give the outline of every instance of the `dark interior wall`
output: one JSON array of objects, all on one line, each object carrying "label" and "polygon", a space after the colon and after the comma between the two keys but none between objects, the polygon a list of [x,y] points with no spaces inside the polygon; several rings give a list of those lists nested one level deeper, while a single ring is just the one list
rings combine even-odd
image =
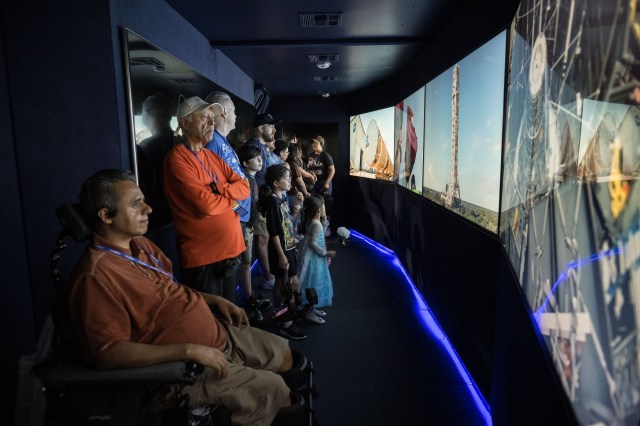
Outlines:
[{"label": "dark interior wall", "polygon": [[368,236],[393,250],[410,275],[480,389],[487,399],[491,392],[491,378],[496,289],[498,281],[498,265],[500,254],[496,237],[459,218],[420,196],[395,184],[360,178],[350,177],[349,182],[351,205],[350,225],[356,230]]},{"label": "dark interior wall", "polygon": [[333,194],[335,201],[335,207],[331,218],[332,228],[345,225],[351,204],[349,199],[350,195],[346,188],[349,169],[349,135],[348,122],[349,118],[345,104],[345,100],[341,97],[337,96],[326,99],[319,96],[313,97],[274,97],[269,106],[268,112],[283,121],[282,125],[286,132],[290,127],[290,123],[306,123],[310,126],[314,123],[335,123],[338,129],[336,150],[328,150],[333,157],[336,173],[333,180]]},{"label": "dark interior wall", "polygon": [[[10,108],[10,103],[6,72],[4,45],[4,25],[0,20],[0,149],[1,153],[0,158],[0,196],[3,206],[0,210],[0,218],[3,247],[0,268],[0,345],[0,382],[15,384],[18,376],[17,360],[21,354],[31,351],[35,342],[36,333],[33,316],[31,314],[31,290],[28,284],[29,280],[20,195],[16,157]],[[0,423],[11,425],[13,409],[13,398],[0,398]],[[8,394],[2,391],[3,396]]]},{"label": "dark interior wall", "polygon": [[79,181],[94,171],[97,165],[120,167],[127,165],[126,143],[123,139],[116,110],[112,51],[109,28],[108,1],[93,2],[68,1],[59,3],[33,2],[26,5],[3,4],[2,16],[6,40],[5,44],[10,105],[14,131],[15,161],[18,172],[19,190],[22,200],[22,216],[24,223],[31,291],[34,295],[33,313],[39,329],[47,315],[53,292],[49,276],[47,256],[53,245],[59,227],[53,213],[56,205],[65,200],[75,200]]}]

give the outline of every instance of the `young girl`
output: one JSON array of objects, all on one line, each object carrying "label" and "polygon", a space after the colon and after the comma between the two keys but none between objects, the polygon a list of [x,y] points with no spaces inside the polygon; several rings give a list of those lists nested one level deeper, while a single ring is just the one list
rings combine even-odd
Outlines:
[{"label": "young girl", "polygon": [[[288,280],[295,295],[299,299],[299,286],[297,274],[296,241],[294,237],[293,221],[286,196],[291,187],[291,177],[289,169],[282,165],[273,165],[266,170],[265,180],[266,184],[261,187],[259,200],[260,206],[266,217],[267,229],[269,235],[268,248],[269,266],[271,273],[275,275],[274,298],[274,305],[290,304],[291,300],[284,300],[283,294],[283,287]],[[296,325],[289,321],[280,328],[280,333],[294,340],[306,339],[306,335]]]},{"label": "young girl", "polygon": [[[324,199],[318,195],[313,195],[305,200],[301,231],[305,236],[301,246],[298,258],[298,269],[301,287],[315,288],[318,295],[318,307],[330,306],[332,302],[333,292],[332,282],[328,267],[331,258],[335,256],[335,251],[326,250],[323,221],[326,224],[326,214],[324,208]],[[305,319],[309,322],[317,324],[324,324],[325,312],[317,308],[306,314]]]}]

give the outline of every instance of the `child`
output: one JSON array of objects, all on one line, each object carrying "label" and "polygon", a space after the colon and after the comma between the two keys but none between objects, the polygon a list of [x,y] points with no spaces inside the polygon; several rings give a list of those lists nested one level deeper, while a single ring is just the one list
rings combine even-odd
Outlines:
[{"label": "child", "polygon": [[262,164],[262,158],[260,149],[252,145],[244,144],[238,150],[238,158],[244,169],[245,175],[249,181],[251,193],[250,215],[247,222],[241,222],[246,250],[240,256],[241,260],[239,278],[240,290],[245,301],[244,305],[250,320],[260,320],[262,316],[261,312],[271,308],[271,302],[260,295],[253,294],[251,280],[251,265],[254,227],[257,223],[259,214],[257,206],[258,194],[258,190],[255,175],[257,171],[261,170]]},{"label": "child", "polygon": [[[265,215],[269,236],[268,249],[269,267],[271,272],[276,278],[274,288],[274,303],[278,306],[289,303],[292,301],[283,299],[283,288],[289,280],[297,304],[300,300],[299,286],[297,274],[296,241],[294,237],[293,223],[286,194],[291,188],[291,177],[289,169],[282,165],[273,165],[266,170],[265,183],[261,189],[259,204]],[[289,321],[280,328],[280,333],[292,339],[301,340],[307,337],[296,325]]]},{"label": "child", "polygon": [[[335,256],[335,251],[327,250],[324,235],[325,228],[323,223],[327,223],[323,197],[319,195],[313,195],[305,200],[301,231],[305,236],[299,252],[298,266],[301,287],[316,289],[318,296],[318,307],[328,306],[332,304],[333,291],[331,277],[328,269],[331,258]],[[309,322],[317,324],[324,324],[326,313],[320,309],[314,308],[314,310],[307,313],[304,318]]]}]

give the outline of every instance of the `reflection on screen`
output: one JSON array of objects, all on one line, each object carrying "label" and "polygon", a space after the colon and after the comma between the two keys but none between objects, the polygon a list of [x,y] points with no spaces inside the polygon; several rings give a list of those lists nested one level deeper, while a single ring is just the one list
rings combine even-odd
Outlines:
[{"label": "reflection on screen", "polygon": [[422,194],[427,198],[448,208],[480,226],[497,233],[500,184],[500,175],[506,34],[503,32],[430,82],[426,86],[425,135]]},{"label": "reflection on screen", "polygon": [[581,425],[637,425],[640,418],[640,352],[638,344],[638,324],[640,320],[640,188],[637,181],[640,171],[640,98],[639,37],[632,30],[637,24],[634,2],[618,4],[589,0],[578,3],[568,0],[560,0],[552,9],[535,0],[523,0],[513,23],[506,131],[503,167],[503,185],[499,235],[546,345],[557,374]]},{"label": "reflection on screen", "polygon": [[393,134],[394,128],[394,110],[392,106],[384,109],[350,117],[350,175],[374,179],[389,181],[393,179],[393,164],[394,142]]},{"label": "reflection on screen", "polygon": [[400,185],[417,193],[421,193],[423,149],[424,131],[424,97],[425,89],[423,87],[395,106],[395,124],[394,129],[395,148],[393,180]]}]

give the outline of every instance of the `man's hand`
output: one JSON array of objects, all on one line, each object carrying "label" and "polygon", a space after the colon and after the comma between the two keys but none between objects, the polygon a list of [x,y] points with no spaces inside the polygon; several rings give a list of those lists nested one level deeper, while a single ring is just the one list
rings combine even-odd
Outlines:
[{"label": "man's hand", "polygon": [[189,358],[198,363],[210,368],[216,372],[219,379],[223,379],[227,377],[228,371],[228,362],[224,354],[220,350],[206,346],[193,344],[189,346],[188,352]]}]

